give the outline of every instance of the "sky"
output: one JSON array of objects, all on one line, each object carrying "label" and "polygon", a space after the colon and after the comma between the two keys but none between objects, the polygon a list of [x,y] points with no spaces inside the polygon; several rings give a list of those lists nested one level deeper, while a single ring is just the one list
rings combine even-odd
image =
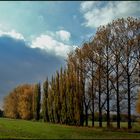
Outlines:
[{"label": "sky", "polygon": [[67,54],[76,48],[81,46],[84,41],[89,41],[93,37],[96,32],[97,28],[101,25],[105,25],[115,19],[124,17],[125,18],[130,17],[128,16],[139,17],[140,15],[140,1],[87,1],[83,2],[79,1],[0,1],[0,107],[2,107],[2,102],[4,98],[12,89],[18,85],[26,83],[33,84],[33,83],[42,82],[48,77],[50,78],[61,66],[65,66],[66,62]]}]

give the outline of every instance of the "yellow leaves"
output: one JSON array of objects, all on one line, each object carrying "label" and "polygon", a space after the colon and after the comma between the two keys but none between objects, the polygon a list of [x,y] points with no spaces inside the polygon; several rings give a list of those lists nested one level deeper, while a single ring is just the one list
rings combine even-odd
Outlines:
[{"label": "yellow leaves", "polygon": [[21,85],[23,86],[19,86],[12,91],[12,93],[11,93],[5,98],[4,103],[4,113],[6,117],[15,118],[19,118],[17,117],[24,119],[31,119],[32,117],[32,104],[33,94],[33,90],[32,86],[28,85]]},{"label": "yellow leaves", "polygon": [[28,88],[30,89],[26,89],[26,87],[23,91],[23,92],[19,97],[19,102],[18,107],[19,115],[20,115],[22,119],[30,119],[32,116],[32,109],[31,111],[32,105],[32,98],[33,94],[32,89]]},{"label": "yellow leaves", "polygon": [[13,118],[17,118],[18,117],[17,108],[17,95],[13,92],[12,92],[8,95],[10,96],[7,96],[4,100],[4,115],[7,117]]}]

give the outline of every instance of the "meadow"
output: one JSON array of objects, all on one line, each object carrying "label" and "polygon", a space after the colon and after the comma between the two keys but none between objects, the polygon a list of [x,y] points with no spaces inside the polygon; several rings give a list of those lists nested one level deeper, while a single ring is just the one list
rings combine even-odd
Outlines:
[{"label": "meadow", "polygon": [[[122,129],[120,130],[112,129],[108,129],[105,127],[106,123],[105,121],[103,124],[103,128],[97,128],[98,124],[97,122],[95,123],[96,127],[95,128],[87,127],[81,127],[71,126],[56,124],[40,122],[29,121],[23,120],[19,120],[4,118],[0,118],[0,138],[2,139],[6,138],[5,139],[9,138],[12,139],[140,139],[140,125],[137,123],[133,123],[133,129],[130,131],[129,131],[124,127],[127,127],[127,123],[124,122],[122,123],[121,124]],[[112,126],[115,126],[116,124],[117,123],[112,123]]]}]

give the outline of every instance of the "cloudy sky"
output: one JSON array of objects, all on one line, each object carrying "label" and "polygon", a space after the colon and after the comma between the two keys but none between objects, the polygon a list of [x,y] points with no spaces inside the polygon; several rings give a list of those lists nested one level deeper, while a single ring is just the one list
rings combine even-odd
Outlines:
[{"label": "cloudy sky", "polygon": [[129,17],[127,16],[139,17],[140,9],[140,2],[131,2],[127,1],[117,2],[104,2],[100,1],[86,2],[71,2],[58,2],[32,1],[28,2],[24,1],[7,2],[1,1],[0,4],[0,104],[2,107],[2,101],[4,96],[8,94],[8,92],[16,86],[20,84],[27,83],[33,83],[40,82],[44,81],[47,76],[49,77],[57,71],[61,66],[65,66],[65,60],[67,56],[67,53],[81,45],[83,41],[88,41],[90,37],[94,35],[98,26],[106,24],[114,19],[121,17]]}]

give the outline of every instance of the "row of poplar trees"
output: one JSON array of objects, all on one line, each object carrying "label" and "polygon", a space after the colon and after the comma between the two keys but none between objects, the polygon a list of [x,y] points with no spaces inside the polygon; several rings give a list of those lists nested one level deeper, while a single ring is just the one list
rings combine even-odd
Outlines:
[{"label": "row of poplar trees", "polygon": [[110,114],[112,112],[116,112],[117,116],[117,128],[120,128],[121,113],[127,112],[128,116],[128,128],[130,129],[132,126],[132,120],[131,115],[132,107],[134,111],[136,109],[134,108],[136,100],[139,86],[140,68],[140,20],[135,18],[130,17],[126,19],[123,18],[115,20],[111,23],[105,26],[100,26],[97,30],[96,34],[90,41],[85,43],[74,51],[68,54],[67,62],[67,66],[59,71],[57,71],[55,76],[52,77],[51,82],[45,81],[43,87],[44,90],[43,95],[43,103],[42,105],[44,121],[52,122],[57,123],[77,125],[83,126],[85,120],[87,126],[88,124],[88,115],[91,114],[92,116],[92,125],[94,128],[95,112],[98,112],[99,116],[99,126],[102,127],[102,114],[106,112],[107,127],[111,127]]},{"label": "row of poplar trees", "polygon": [[[115,20],[105,26],[100,26],[97,30],[96,34],[87,42],[86,42],[76,49],[68,54],[67,63],[66,67],[59,70],[56,74],[52,76],[51,80],[46,79],[46,80],[43,84],[43,97],[40,104],[41,90],[39,83],[33,87],[32,96],[30,103],[31,103],[31,109],[30,107],[31,114],[30,118],[39,119],[40,109],[41,109],[43,120],[49,122],[65,124],[72,125],[83,126],[85,121],[86,126],[88,126],[88,119],[90,114],[92,118],[92,125],[94,128],[95,113],[98,113],[99,127],[102,127],[103,114],[106,114],[107,127],[111,127],[111,119],[110,114],[116,112],[117,116],[117,128],[120,128],[121,114],[122,113],[126,112],[128,116],[128,128],[130,129],[132,126],[132,110],[135,110],[135,104],[139,87],[140,71],[140,19],[130,17],[126,19],[123,18]],[[20,118],[24,118],[21,114],[20,101],[16,100],[20,97],[13,96],[11,99],[15,98],[16,104],[13,109],[17,109],[17,114]],[[23,105],[25,112],[28,110],[29,105]],[[6,106],[4,111],[8,113],[5,109],[13,110]],[[21,100],[27,102],[26,97]],[[6,99],[5,106],[7,105],[8,99]]]}]

